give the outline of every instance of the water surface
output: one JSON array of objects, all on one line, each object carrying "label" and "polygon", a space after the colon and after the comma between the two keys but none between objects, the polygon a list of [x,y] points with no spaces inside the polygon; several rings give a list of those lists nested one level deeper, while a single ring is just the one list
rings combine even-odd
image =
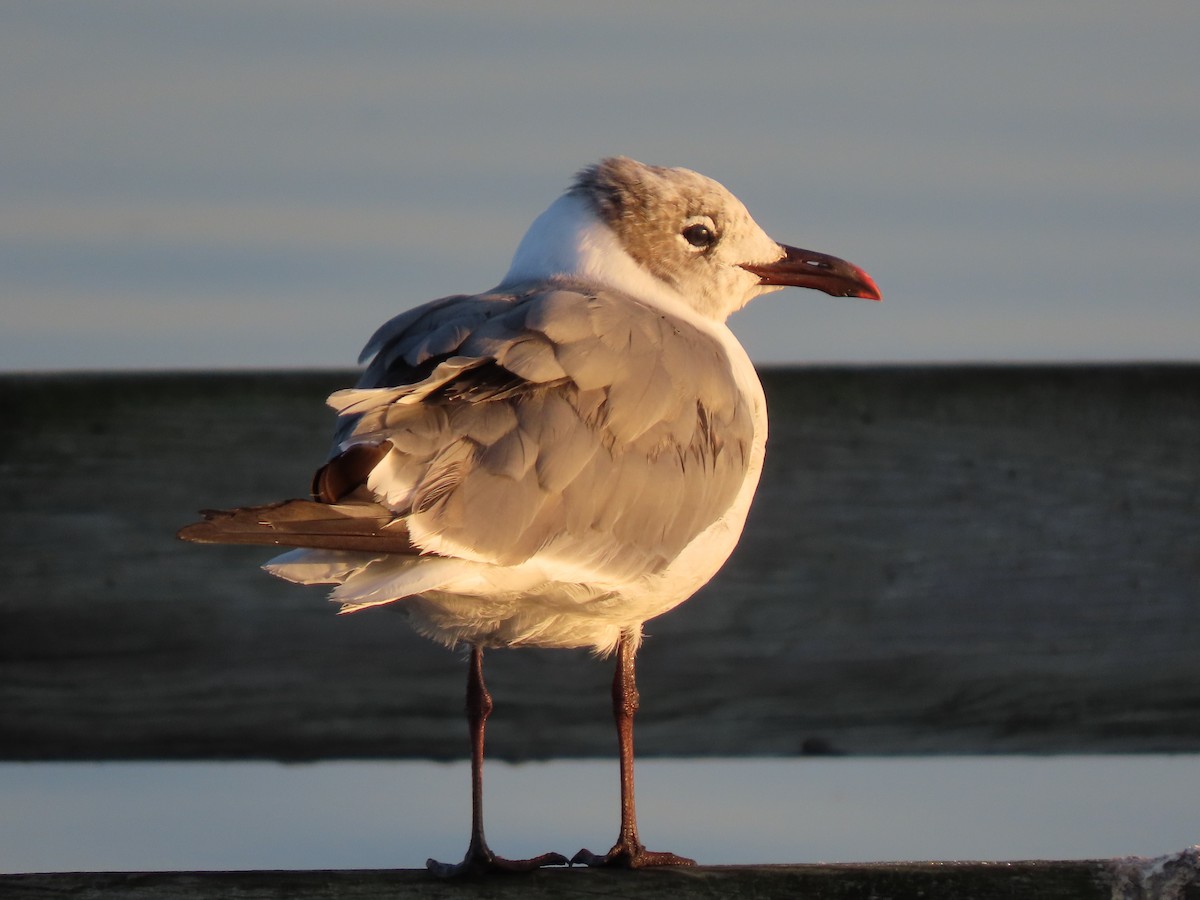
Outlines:
[{"label": "water surface", "polygon": [[[1200,755],[707,760],[646,760],[638,768],[642,836],[651,847],[686,853],[707,864],[960,859],[1096,858],[1173,853],[1200,841],[1194,786],[1200,782]],[[202,870],[420,867],[428,856],[451,860],[462,856],[468,822],[468,766],[419,762],[337,762],[306,765],[240,763],[3,764],[0,772],[0,871]],[[518,765],[489,764],[486,775],[487,828],[496,851],[518,856],[553,849],[570,855],[581,846],[604,851],[615,836],[618,815],[615,762],[597,760]]]}]

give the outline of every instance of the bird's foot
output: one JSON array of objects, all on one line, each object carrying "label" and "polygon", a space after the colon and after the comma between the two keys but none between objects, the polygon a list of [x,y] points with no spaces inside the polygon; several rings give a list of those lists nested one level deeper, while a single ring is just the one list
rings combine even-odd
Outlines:
[{"label": "bird's foot", "polygon": [[426,860],[426,868],[433,874],[442,878],[469,877],[497,873],[515,873],[530,872],[543,867],[552,866],[567,866],[571,864],[563,854],[552,852],[543,854],[534,858],[513,860],[498,856],[485,847],[478,850],[472,846],[462,862],[456,864],[444,863],[431,859]]},{"label": "bird's foot", "polygon": [[606,855],[598,855],[582,848],[571,860],[572,865],[580,864],[590,867],[598,867],[636,869],[654,867],[681,866],[693,866],[697,864],[694,860],[668,852],[649,851],[638,842],[619,841]]}]

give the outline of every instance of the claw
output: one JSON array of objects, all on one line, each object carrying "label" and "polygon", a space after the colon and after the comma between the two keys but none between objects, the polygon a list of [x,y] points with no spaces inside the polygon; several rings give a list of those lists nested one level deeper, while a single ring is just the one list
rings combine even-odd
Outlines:
[{"label": "claw", "polygon": [[563,854],[551,852],[529,859],[513,860],[497,856],[488,849],[480,853],[469,851],[462,862],[455,864],[439,862],[433,859],[427,859],[426,866],[428,871],[439,878],[471,877],[494,873],[517,873],[530,872],[543,867],[552,866],[567,866],[571,864]]},{"label": "claw", "polygon": [[627,845],[618,843],[605,855],[595,854],[588,850],[582,849],[574,855],[570,861],[572,865],[584,865],[590,867],[598,867],[636,869],[654,867],[679,866],[696,866],[695,860],[667,852],[649,851],[639,844]]}]

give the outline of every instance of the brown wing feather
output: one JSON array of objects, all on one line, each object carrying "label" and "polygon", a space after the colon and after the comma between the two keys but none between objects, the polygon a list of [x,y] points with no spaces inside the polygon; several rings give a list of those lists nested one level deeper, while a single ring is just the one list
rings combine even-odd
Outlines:
[{"label": "brown wing feather", "polygon": [[374,503],[333,504],[297,499],[269,505],[222,510],[202,510],[204,520],[184,527],[176,535],[183,540],[201,543],[243,544],[408,554],[420,552],[412,545],[406,526],[389,511]]},{"label": "brown wing feather", "polygon": [[385,441],[378,444],[356,444],[335,456],[317,471],[312,482],[312,494],[315,500],[325,503],[335,503],[349,495],[366,482],[370,473],[392,448],[391,442]]}]

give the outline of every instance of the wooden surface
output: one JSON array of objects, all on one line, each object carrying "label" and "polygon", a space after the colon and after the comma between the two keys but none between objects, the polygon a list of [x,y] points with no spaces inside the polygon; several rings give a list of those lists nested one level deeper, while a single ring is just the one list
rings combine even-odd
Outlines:
[{"label": "wooden surface", "polygon": [[[1145,900],[1172,895],[1144,891],[1139,877],[1123,875],[1121,864],[1097,861],[1066,862],[963,863],[726,867],[630,872],[552,869],[525,876],[502,876],[470,881],[440,881],[421,871],[254,872],[226,873],[108,873],[0,876],[0,895],[9,900],[68,897],[79,900],[127,898],[131,900],[237,896],[243,900],[264,900],[268,898],[366,900],[393,896],[446,900],[461,898],[673,898],[788,898],[792,900],[869,897],[884,900],[939,897],[967,900],[1034,898],[1041,900]],[[1123,883],[1133,890],[1114,890]],[[1193,895],[1175,894],[1172,900]]]},{"label": "wooden surface", "polygon": [[[799,369],[764,373],[772,424],[766,472],[741,546],[726,569],[691,602],[648,625],[641,668],[640,755],[1200,750],[1200,366]],[[336,617],[321,591],[281,583],[256,570],[269,552],[179,544],[172,536],[200,507],[249,504],[303,494],[326,449],[333,418],[322,398],[352,379],[350,373],[0,376],[0,536],[5,574],[0,596],[0,759],[462,757],[463,657],[416,637],[392,609]],[[490,724],[489,754],[506,759],[611,755],[610,663],[567,651],[496,651],[485,661],[497,707]]]}]

